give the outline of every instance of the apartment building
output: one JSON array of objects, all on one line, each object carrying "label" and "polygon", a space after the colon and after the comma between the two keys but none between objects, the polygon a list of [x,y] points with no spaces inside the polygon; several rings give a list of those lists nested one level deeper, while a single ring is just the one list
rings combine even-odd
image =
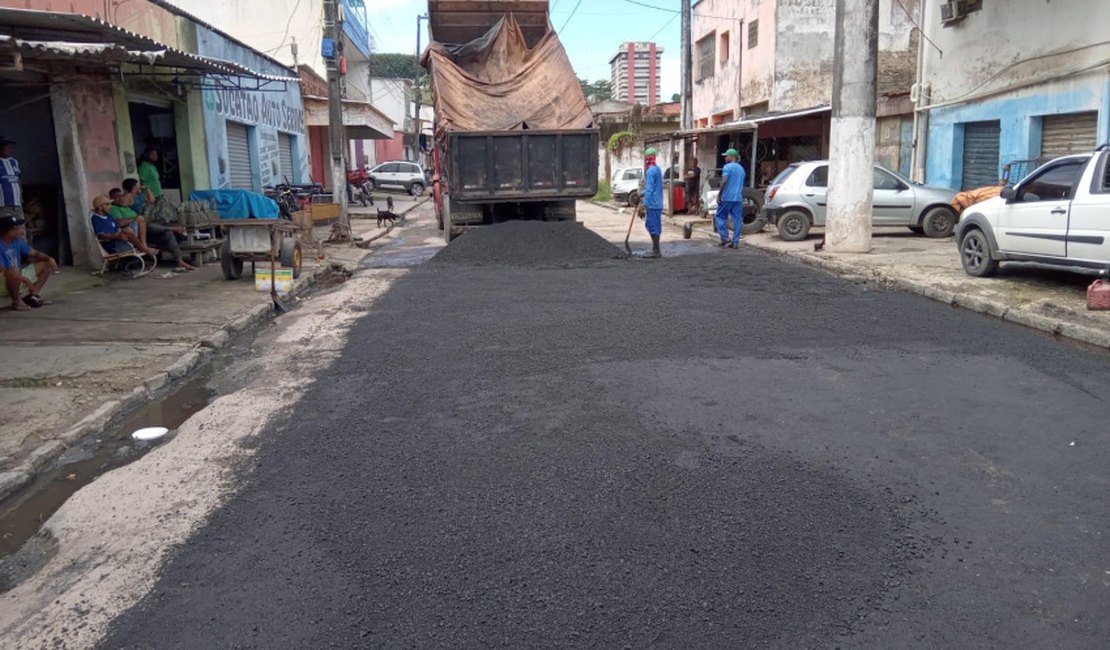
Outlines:
[{"label": "apartment building", "polygon": [[646,106],[654,106],[660,102],[660,71],[663,49],[652,42],[625,42],[610,61],[613,99]]}]

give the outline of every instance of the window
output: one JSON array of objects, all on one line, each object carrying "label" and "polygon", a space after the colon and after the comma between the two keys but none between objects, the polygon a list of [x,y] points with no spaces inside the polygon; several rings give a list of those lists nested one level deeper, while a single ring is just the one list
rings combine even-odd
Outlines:
[{"label": "window", "polygon": [[758,45],[759,25],[759,20],[754,20],[748,24],[748,49],[752,49]]},{"label": "window", "polygon": [[730,33],[726,31],[720,35],[720,47],[719,58],[722,68],[728,63],[730,55]]},{"label": "window", "polygon": [[631,180],[639,180],[641,176],[640,170],[636,169],[629,169],[624,172],[622,180],[630,181]]},{"label": "window", "polygon": [[696,81],[700,81],[714,76],[715,60],[715,45],[716,41],[715,32],[698,41],[697,46],[698,65]]},{"label": "window", "polygon": [[827,188],[828,184],[828,177],[829,169],[827,165],[823,165],[816,168],[810,175],[806,181],[806,185],[810,187]]},{"label": "window", "polygon": [[891,190],[895,191],[904,189],[902,182],[892,175],[884,170],[876,168],[873,174],[873,189],[878,190]]},{"label": "window", "polygon": [[1033,177],[1019,187],[1017,194],[1020,201],[1027,202],[1067,200],[1071,198],[1073,188],[1086,166],[1087,159],[1062,163],[1051,167]]},{"label": "window", "polygon": [[423,174],[422,170],[419,165],[415,164],[408,164],[407,167],[407,172],[415,174]]},{"label": "window", "polygon": [[384,173],[398,173],[400,170],[400,165],[396,163],[390,163],[383,166],[379,168],[379,172]]}]

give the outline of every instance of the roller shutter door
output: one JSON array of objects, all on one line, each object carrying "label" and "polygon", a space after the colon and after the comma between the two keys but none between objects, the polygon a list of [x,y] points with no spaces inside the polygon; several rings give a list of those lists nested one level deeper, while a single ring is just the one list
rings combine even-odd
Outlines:
[{"label": "roller shutter door", "polygon": [[226,126],[228,144],[230,188],[235,189],[253,190],[253,178],[250,152],[248,127],[238,123],[227,121]]},{"label": "roller shutter door", "polygon": [[1042,142],[1041,149],[1043,158],[1053,158],[1070,154],[1088,152],[1097,145],[1098,112],[1085,112],[1080,113],[1046,116],[1042,118]]},{"label": "roller shutter door", "polygon": [[278,136],[279,144],[279,153],[281,172],[281,181],[286,182],[295,183],[297,178],[293,164],[294,159],[292,138],[287,134],[279,132]]},{"label": "roller shutter door", "polygon": [[1000,178],[1000,139],[1001,129],[999,121],[965,123],[962,188],[965,190],[997,185]]}]

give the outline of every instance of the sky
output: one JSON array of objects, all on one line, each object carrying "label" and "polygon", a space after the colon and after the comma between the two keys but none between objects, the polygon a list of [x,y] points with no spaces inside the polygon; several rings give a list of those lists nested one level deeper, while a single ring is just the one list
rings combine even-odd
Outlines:
[{"label": "sky", "polygon": [[[681,36],[679,12],[680,3],[673,0],[639,0],[634,3],[627,0],[550,0],[552,25],[556,28],[578,76],[592,81],[610,78],[609,60],[616,54],[620,45],[627,41],[653,41],[664,49],[660,74],[662,100],[667,101],[680,90],[680,42]],[[366,4],[376,52],[415,52],[417,16],[427,12],[426,0],[371,0]],[[674,6],[673,10],[659,10],[648,8],[642,5]],[[425,46],[427,37],[426,22],[423,39]]]}]

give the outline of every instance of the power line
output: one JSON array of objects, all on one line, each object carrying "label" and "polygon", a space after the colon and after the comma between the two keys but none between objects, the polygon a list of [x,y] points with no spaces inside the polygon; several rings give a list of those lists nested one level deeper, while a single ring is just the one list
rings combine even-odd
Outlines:
[{"label": "power line", "polygon": [[279,45],[272,49],[267,51],[267,54],[271,54],[279,50],[284,47],[288,38],[292,22],[301,3],[301,0],[297,0],[295,5],[289,16],[283,37]]},{"label": "power line", "polygon": [[902,2],[902,0],[895,0],[905,13],[910,20],[914,25],[920,35],[931,45],[938,51],[943,58],[943,52],[924,32],[915,18]]},{"label": "power line", "polygon": [[[681,10],[664,7],[636,0],[622,0],[626,3],[663,12],[672,13],[676,15],[681,15]],[[722,16],[692,12],[693,16],[726,20],[742,21],[741,18]]]},{"label": "power line", "polygon": [[578,1],[565,22],[562,27],[557,32],[561,32],[569,23],[574,16],[582,2],[582,0],[578,0]]},{"label": "power line", "polygon": [[647,39],[649,41],[654,41],[655,37],[665,30],[675,19],[679,17],[677,13],[676,15],[671,17],[664,25]]}]

